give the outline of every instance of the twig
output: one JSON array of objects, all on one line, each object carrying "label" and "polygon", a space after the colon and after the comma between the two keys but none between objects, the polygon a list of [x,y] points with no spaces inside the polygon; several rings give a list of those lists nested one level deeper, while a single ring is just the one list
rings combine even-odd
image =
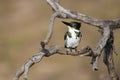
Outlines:
[{"label": "twig", "polygon": [[[28,72],[30,68],[31,67],[42,60],[43,57],[48,57],[57,53],[57,54],[66,55],[67,55],[66,50],[63,48],[61,48],[57,46],[53,46],[48,49],[42,49],[36,54],[31,57],[27,60],[26,61],[22,66],[16,73],[13,79],[14,80],[19,80],[19,78],[24,72],[24,80],[28,80]],[[74,53],[77,54],[76,56],[84,54],[88,52],[88,53],[91,52],[90,46],[89,48],[88,46],[82,49],[78,52]]]},{"label": "twig", "polygon": [[55,13],[53,13],[50,19],[50,25],[49,23],[48,33],[45,40],[44,41],[45,44],[47,44],[51,38],[53,28],[54,24],[54,21],[56,17],[58,14],[56,11]]},{"label": "twig", "polygon": [[114,33],[113,32],[113,30],[116,29],[120,28],[120,19],[116,19],[106,20],[98,19],[100,20],[91,17],[84,14],[79,13],[74,11],[68,10],[62,7],[60,4],[59,0],[46,0],[51,7],[53,11],[53,13],[50,19],[49,29],[46,38],[41,44],[42,49],[40,49],[40,51],[27,60],[26,61],[18,71],[14,77],[13,80],[19,80],[19,78],[24,72],[24,80],[27,80],[28,78],[28,74],[29,68],[35,64],[36,63],[40,62],[40,60],[44,57],[48,57],[57,53],[63,55],[67,55],[66,50],[63,48],[59,48],[61,47],[55,46],[49,47],[49,49],[46,49],[45,46],[46,45],[48,44],[51,38],[52,34],[53,27],[55,18],[70,19],[81,21],[87,24],[92,25],[94,25],[91,27],[96,27],[102,30],[101,31],[102,36],[100,40],[94,49],[92,51],[92,48],[88,47],[88,46],[84,48],[77,52],[74,53],[76,54],[75,56],[81,55],[82,56],[88,56],[92,57],[92,62],[91,62],[93,66],[93,70],[98,70],[98,61],[101,54],[104,49],[104,62],[106,65],[108,69],[109,75],[111,76],[110,79],[113,80],[119,80],[119,78],[116,72],[115,71],[114,63],[112,54],[113,52],[113,44],[114,43],[110,42],[110,38],[111,39],[115,40],[112,37],[115,37],[110,35]]}]

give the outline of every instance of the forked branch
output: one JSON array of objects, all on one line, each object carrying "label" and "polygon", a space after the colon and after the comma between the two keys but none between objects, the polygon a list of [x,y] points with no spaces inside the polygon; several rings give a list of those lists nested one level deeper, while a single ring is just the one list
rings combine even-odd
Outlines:
[{"label": "forked branch", "polygon": [[[93,66],[93,70],[98,70],[98,61],[101,54],[104,49],[104,63],[106,64],[108,71],[108,72],[110,76],[110,80],[119,80],[119,76],[117,74],[115,70],[113,56],[113,51],[114,39],[113,30],[115,29],[119,29],[120,27],[120,19],[109,19],[111,20],[96,19],[81,13],[80,13],[70,10],[63,8],[60,4],[60,0],[46,0],[48,4],[49,4],[53,11],[53,13],[50,19],[49,30],[48,28],[48,33],[45,40],[42,42],[41,43],[41,48],[39,52],[28,59],[16,73],[16,74],[13,79],[14,80],[19,80],[20,77],[23,73],[24,75],[24,80],[27,80],[28,78],[28,72],[30,68],[31,67],[36,63],[40,62],[43,57],[48,57],[55,54],[67,55],[66,50],[63,48],[57,47],[59,46],[55,46],[49,47],[47,50],[45,47],[49,42],[52,36],[52,32],[54,24],[54,22],[55,18],[70,19],[77,20],[87,24],[92,25],[92,27],[95,27],[101,30],[101,32],[100,32],[102,36],[100,40],[94,49],[90,48],[91,47],[86,47],[76,52],[75,53],[77,57],[79,55],[84,56],[88,56],[92,57],[92,59],[91,63]],[[113,41],[113,42],[111,41],[112,39]]]},{"label": "forked branch", "polygon": [[[40,49],[40,51],[31,57],[27,60],[26,61],[22,66],[16,73],[13,79],[14,80],[19,80],[20,77],[23,73],[24,75],[24,80],[28,80],[28,72],[30,68],[31,67],[35,64],[39,62],[40,62],[43,57],[48,57],[57,53],[57,54],[66,55],[67,55],[66,50],[63,48],[57,46],[53,46],[48,49],[44,49],[46,48],[43,49]],[[92,51],[90,47],[88,47],[88,46],[84,48],[77,52],[74,53],[78,55],[75,56],[81,55],[86,53],[91,54]],[[89,56],[91,55],[86,55]],[[43,44],[42,46],[44,46]]]}]

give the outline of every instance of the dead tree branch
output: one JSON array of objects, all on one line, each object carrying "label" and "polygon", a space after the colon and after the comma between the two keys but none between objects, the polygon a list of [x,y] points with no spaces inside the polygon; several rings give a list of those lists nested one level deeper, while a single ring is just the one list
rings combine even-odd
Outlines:
[{"label": "dead tree branch", "polygon": [[[28,80],[28,72],[30,68],[31,67],[35,64],[39,62],[40,62],[43,57],[48,57],[57,53],[57,54],[66,55],[67,55],[66,50],[63,48],[57,46],[53,46],[48,49],[42,49],[37,53],[31,57],[27,60],[26,61],[22,66],[17,72],[14,77],[13,80],[19,80],[19,78],[23,73],[24,75],[24,80]],[[92,51],[90,47],[86,46],[88,47],[86,47],[79,51],[74,54],[78,54],[75,56],[81,55],[87,53],[91,53],[91,51]]]},{"label": "dead tree branch", "polygon": [[104,49],[104,52],[103,61],[107,67],[109,75],[111,80],[119,80],[119,78],[115,70],[114,61],[113,57],[114,47],[114,36],[112,31],[111,30],[109,38]]},{"label": "dead tree branch", "polygon": [[24,72],[24,80],[27,80],[28,78],[28,72],[30,68],[31,67],[36,63],[40,62],[43,57],[48,57],[52,55],[58,53],[56,54],[67,55],[66,50],[63,48],[57,47],[59,46],[55,46],[49,47],[47,50],[45,47],[49,42],[52,36],[52,32],[54,24],[54,22],[55,18],[70,19],[77,20],[87,24],[92,25],[92,27],[95,27],[101,30],[100,32],[102,35],[101,39],[100,40],[94,49],[90,48],[91,47],[86,47],[76,52],[75,53],[77,57],[79,55],[84,56],[88,56],[92,57],[92,59],[91,63],[93,66],[93,70],[98,70],[98,61],[100,56],[103,50],[104,52],[104,63],[106,64],[108,71],[108,72],[110,76],[110,80],[119,80],[119,76],[117,74],[115,70],[114,64],[113,53],[113,49],[114,39],[113,30],[118,29],[120,28],[120,19],[109,19],[111,20],[96,19],[81,13],[80,13],[70,10],[64,8],[60,5],[60,1],[58,0],[46,0],[48,4],[49,4],[52,9],[53,13],[50,19],[50,21],[48,33],[45,40],[42,42],[41,43],[41,48],[39,52],[31,57],[27,60],[26,61],[18,71],[14,77],[13,80],[19,80],[19,78]]},{"label": "dead tree branch", "polygon": [[44,42],[46,45],[49,41],[52,35],[53,25],[54,27],[54,21],[57,16],[59,13],[55,12],[54,12],[51,17],[50,19],[49,30],[48,28],[48,33],[45,40],[44,41]]}]

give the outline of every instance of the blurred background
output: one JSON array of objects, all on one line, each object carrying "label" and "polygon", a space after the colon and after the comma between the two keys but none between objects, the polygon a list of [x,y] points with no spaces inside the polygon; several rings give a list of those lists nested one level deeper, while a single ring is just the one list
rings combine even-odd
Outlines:
[{"label": "blurred background", "polygon": [[[12,78],[16,72],[21,66],[24,62],[27,59],[36,53],[39,49],[40,44],[39,46],[40,41],[44,40],[46,36],[48,29],[49,21],[51,14],[51,9],[47,3],[46,4],[46,0],[0,0],[0,80],[12,80]],[[29,80],[106,80],[108,76],[106,67],[103,63],[102,61],[102,57],[101,55],[99,66],[99,71],[95,72],[92,71],[92,67],[90,63],[91,58],[87,57],[81,57],[77,56],[77,57],[61,55],[55,54],[57,55],[50,56],[52,57],[43,58],[41,62],[35,65],[30,69],[29,76]],[[120,18],[120,0],[76,0],[78,1],[72,0],[61,0],[61,5],[66,8],[69,9],[80,12],[87,15],[100,19],[111,19]],[[83,36],[82,40],[78,48],[80,49],[88,45],[94,48],[101,36],[98,32],[98,29],[89,25],[82,23],[81,31]],[[51,40],[48,46],[54,45],[58,45],[62,47],[64,46],[64,43],[63,36],[67,29],[64,24],[60,22],[64,19],[56,19],[55,21],[54,32]],[[120,49],[120,33],[119,29],[114,31],[115,38],[115,42],[116,50],[119,55]],[[117,55],[114,55],[116,70],[120,77],[120,63],[119,61],[120,55],[116,56]],[[64,21],[73,21],[68,19]]]}]

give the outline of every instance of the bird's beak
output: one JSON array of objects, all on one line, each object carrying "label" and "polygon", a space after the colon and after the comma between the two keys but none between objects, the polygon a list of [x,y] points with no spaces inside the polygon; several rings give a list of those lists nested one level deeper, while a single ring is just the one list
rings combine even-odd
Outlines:
[{"label": "bird's beak", "polygon": [[66,25],[71,26],[71,24],[67,22],[63,21],[61,22],[64,23]]}]

